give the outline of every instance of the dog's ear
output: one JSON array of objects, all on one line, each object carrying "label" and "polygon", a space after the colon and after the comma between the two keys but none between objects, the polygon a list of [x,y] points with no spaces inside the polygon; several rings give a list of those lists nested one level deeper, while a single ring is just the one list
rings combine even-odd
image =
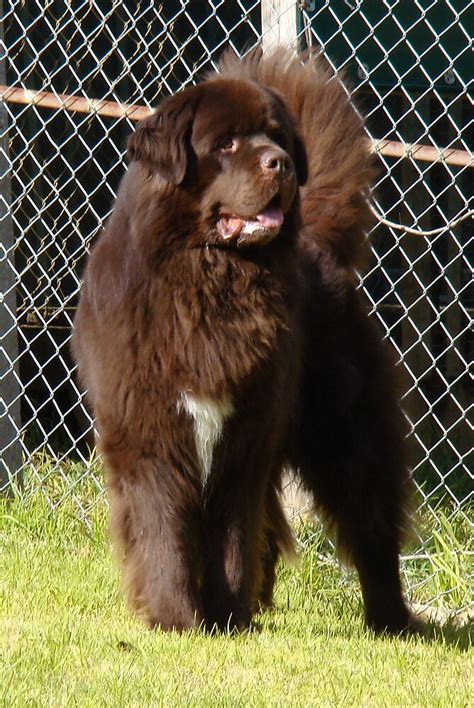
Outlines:
[{"label": "dog's ear", "polygon": [[302,139],[298,132],[295,131],[293,136],[294,142],[294,162],[298,184],[301,186],[305,184],[308,178],[308,164],[307,153]]},{"label": "dog's ear", "polygon": [[166,180],[175,185],[181,184],[185,177],[191,148],[190,137],[196,105],[196,98],[191,89],[164,99],[154,114],[140,122],[136,131],[130,137],[128,141],[128,151],[130,159],[144,162],[152,170],[157,172]]}]

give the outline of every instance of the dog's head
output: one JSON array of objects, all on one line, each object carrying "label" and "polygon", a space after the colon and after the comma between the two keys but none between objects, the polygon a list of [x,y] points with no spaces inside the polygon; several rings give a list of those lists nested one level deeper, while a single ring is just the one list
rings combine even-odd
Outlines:
[{"label": "dog's head", "polygon": [[193,246],[242,247],[266,245],[281,232],[295,210],[297,185],[305,183],[307,170],[305,151],[293,121],[282,99],[274,92],[250,81],[215,77],[164,100],[153,115],[141,122],[129,141],[129,154],[132,160],[138,161],[158,185],[157,200],[164,189],[170,199],[170,186],[179,197],[180,208],[193,215],[194,227],[188,237],[188,243]]}]

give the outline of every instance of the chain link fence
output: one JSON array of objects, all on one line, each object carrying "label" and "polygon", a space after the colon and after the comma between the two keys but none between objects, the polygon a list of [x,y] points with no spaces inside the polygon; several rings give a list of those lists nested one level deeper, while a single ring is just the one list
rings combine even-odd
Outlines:
[{"label": "chain link fence", "polygon": [[[395,0],[369,3],[346,0],[295,3],[243,0],[155,1],[3,0],[3,54],[0,60],[0,84],[152,107],[165,95],[199,79],[229,46],[241,54],[256,44],[297,36],[301,47],[318,44],[335,69],[344,69],[358,105],[365,115],[370,138],[468,150],[472,132],[469,95],[472,7],[469,0],[399,2]],[[3,488],[24,476],[26,494],[42,493],[53,508],[66,499],[74,499],[78,514],[85,519],[103,494],[102,470],[91,452],[92,423],[76,384],[69,349],[70,330],[86,254],[108,216],[124,166],[125,141],[133,126],[129,117],[110,119],[93,109],[87,114],[47,108],[31,100],[23,105],[10,103],[5,93],[0,108],[0,292],[0,483]],[[412,427],[413,466],[421,513],[430,519],[413,552],[418,559],[428,557],[427,547],[445,523],[460,518],[471,528],[468,513],[472,497],[472,473],[469,468],[470,443],[468,369],[472,348],[470,321],[473,305],[468,254],[472,219],[450,226],[467,211],[472,185],[472,161],[454,167],[445,161],[420,162],[414,153],[396,158],[379,154],[379,177],[372,196],[376,208],[392,225],[379,221],[372,233],[374,263],[361,282],[371,312],[397,350],[407,378],[403,403]],[[397,224],[438,232],[430,236],[416,235],[397,228]],[[78,492],[85,479],[91,485],[88,496]]]}]

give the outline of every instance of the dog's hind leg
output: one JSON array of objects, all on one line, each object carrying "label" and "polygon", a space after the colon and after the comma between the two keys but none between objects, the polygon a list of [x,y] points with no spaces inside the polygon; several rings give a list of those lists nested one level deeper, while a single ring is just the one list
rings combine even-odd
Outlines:
[{"label": "dog's hind leg", "polygon": [[[384,631],[397,633],[410,627],[411,617],[403,599],[399,568],[399,557],[405,521],[405,501],[410,484],[405,475],[398,467],[396,456],[387,448],[384,452],[368,442],[370,428],[363,432],[346,429],[340,426],[336,436],[338,441],[330,455],[313,449],[300,463],[299,467],[304,485],[313,493],[316,505],[333,536],[342,559],[354,565],[359,575],[364,603],[366,624],[377,632]],[[352,445],[348,445],[348,439],[352,439]],[[360,443],[355,439],[360,436]]]},{"label": "dog's hind leg", "polygon": [[[342,556],[358,570],[362,591],[367,625],[378,632],[398,633],[415,625],[403,598],[399,567],[399,554],[408,519],[408,510],[412,485],[405,458],[405,428],[403,416],[398,406],[392,364],[380,342],[370,341],[374,331],[361,320],[360,328],[366,330],[364,341],[371,345],[359,358],[355,357],[339,366],[333,361],[331,375],[321,376],[322,367],[306,370],[302,387],[300,420],[296,437],[294,464],[300,471],[304,485],[314,495],[315,503],[333,534]],[[357,382],[352,399],[344,406],[335,394],[347,373],[344,367],[351,371],[352,380]],[[357,342],[354,337],[351,343],[353,351]]]}]

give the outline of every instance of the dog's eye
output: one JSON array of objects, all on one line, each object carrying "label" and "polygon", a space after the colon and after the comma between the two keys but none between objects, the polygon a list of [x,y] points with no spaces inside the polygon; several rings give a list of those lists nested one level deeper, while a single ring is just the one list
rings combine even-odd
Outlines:
[{"label": "dog's eye", "polygon": [[231,153],[235,152],[238,146],[238,139],[234,136],[226,136],[219,139],[214,146],[214,150],[223,153]]}]

